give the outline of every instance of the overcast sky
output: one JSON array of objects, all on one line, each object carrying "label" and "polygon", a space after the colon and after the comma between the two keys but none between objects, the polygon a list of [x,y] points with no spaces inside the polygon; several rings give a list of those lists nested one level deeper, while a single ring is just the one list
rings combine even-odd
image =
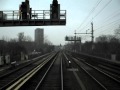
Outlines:
[{"label": "overcast sky", "polygon": [[[58,0],[59,4],[61,4],[61,10],[67,10],[67,22],[65,26],[41,26],[37,27],[33,26],[29,27],[30,26],[24,27],[0,27],[0,39],[4,36],[10,38],[15,38],[19,32],[24,32],[26,36],[27,35],[31,36],[33,39],[34,41],[34,30],[37,28],[44,28],[45,35],[47,35],[49,39],[53,44],[58,45],[61,43],[61,44],[65,44],[64,37],[67,35],[74,35],[74,31],[77,30],[77,32],[86,32],[86,30],[90,29],[89,31],[89,33],[91,29],[91,25],[90,22],[93,21],[94,25],[94,33],[95,37],[96,37],[102,34],[113,34],[115,29],[119,27],[120,23],[120,0]],[[17,10],[19,9],[19,5],[23,0],[0,0],[0,10]],[[50,5],[52,2],[52,0],[30,0],[30,6],[31,6],[33,10],[48,10],[50,9]],[[83,40],[90,40],[90,35],[83,37]],[[78,36],[80,36],[79,34]]]}]

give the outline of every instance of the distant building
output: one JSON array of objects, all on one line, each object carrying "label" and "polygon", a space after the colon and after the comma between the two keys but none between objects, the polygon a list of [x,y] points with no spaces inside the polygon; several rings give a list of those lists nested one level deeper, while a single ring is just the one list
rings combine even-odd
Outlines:
[{"label": "distant building", "polygon": [[40,46],[44,44],[44,29],[40,28],[37,28],[35,31],[35,41],[36,45]]}]

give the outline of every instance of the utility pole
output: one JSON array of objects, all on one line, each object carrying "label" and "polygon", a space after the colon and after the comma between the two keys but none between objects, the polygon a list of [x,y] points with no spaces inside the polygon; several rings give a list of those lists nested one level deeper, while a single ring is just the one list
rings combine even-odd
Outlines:
[{"label": "utility pole", "polygon": [[75,53],[76,51],[76,29],[75,31],[75,36],[74,47]]},{"label": "utility pole", "polygon": [[93,50],[94,46],[93,47],[94,39],[94,33],[93,26],[93,22],[91,22],[91,39],[92,45],[91,49]]},{"label": "utility pole", "polygon": [[[93,22],[91,22],[91,33],[87,33],[87,31],[86,29],[86,33],[76,33],[76,30],[74,34],[75,34],[76,37],[76,34],[91,34],[91,50],[93,50],[94,46],[93,47],[94,39],[94,33],[93,26]],[[89,29],[88,28],[88,30],[89,30]]]},{"label": "utility pole", "polygon": [[76,43],[76,29],[75,31],[75,45]]},{"label": "utility pole", "polygon": [[94,42],[94,33],[93,26],[93,22],[91,22],[91,35],[92,39],[91,37],[92,45]]},{"label": "utility pole", "polygon": [[65,41],[71,41],[72,42],[73,40],[74,44],[73,49],[75,53],[78,49],[77,46],[77,42],[80,41],[81,43],[81,37],[77,37],[76,34],[77,34],[75,30],[75,34],[74,32],[75,36],[71,36],[70,38],[70,36],[66,36],[65,39]]}]

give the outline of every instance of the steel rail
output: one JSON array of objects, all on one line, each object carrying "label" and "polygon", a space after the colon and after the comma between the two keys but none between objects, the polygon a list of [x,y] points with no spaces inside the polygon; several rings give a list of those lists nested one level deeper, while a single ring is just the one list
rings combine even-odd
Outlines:
[{"label": "steel rail", "polygon": [[[94,69],[107,76],[117,82],[120,83],[120,81],[118,80],[106,73],[94,66],[86,62],[82,59],[81,60],[82,62],[87,65]],[[79,58],[79,60],[80,60],[80,59]]]},{"label": "steel rail", "polygon": [[86,61],[85,64],[86,64],[98,71],[103,74],[107,76],[117,82],[120,83],[120,81],[116,79],[108,74],[102,71],[96,67],[92,66],[92,65],[87,63]]},{"label": "steel rail", "polygon": [[35,90],[39,90],[38,89],[43,81],[50,70],[58,56],[56,56],[52,62],[47,70],[40,81],[39,82],[36,87]]},{"label": "steel rail", "polygon": [[87,73],[87,69],[86,71],[82,66],[79,65],[80,61],[79,63],[76,58],[73,58],[76,64],[89,76],[99,85],[100,85],[101,88],[103,88],[103,90],[108,90],[106,87],[95,78],[88,72]]},{"label": "steel rail", "polygon": [[[82,90],[86,90],[86,88],[82,81],[81,80],[78,75],[74,70],[73,73],[78,83]],[[69,60],[68,58],[67,55],[64,54],[64,58],[65,57],[68,62]],[[72,65],[71,68],[73,69]],[[71,57],[71,56],[70,55],[70,57]]]},{"label": "steel rail", "polygon": [[[24,76],[30,72],[30,71],[34,69],[32,67],[32,69],[26,72],[16,78],[6,85],[1,88],[1,89],[5,89],[11,87],[13,84],[14,82],[15,83],[22,78]],[[40,65],[46,62],[44,61],[40,63]],[[49,56],[47,57],[46,58],[46,59],[49,57],[51,57]],[[38,64],[36,67],[39,66]],[[15,86],[15,84],[14,84],[14,88]],[[23,78],[22,80],[24,81]],[[53,57],[53,54],[52,55]],[[35,70],[35,67],[34,68]],[[17,85],[17,84],[16,83],[16,85]],[[45,58],[44,58],[44,59],[45,59]]]},{"label": "steel rail", "polygon": [[[86,65],[92,68],[96,71],[103,75],[104,75],[110,79],[116,82],[117,84],[120,83],[120,81],[116,79],[108,74],[95,67],[88,63],[83,60],[80,61],[82,62]],[[81,63],[77,60],[79,59],[74,60],[78,63]],[[86,71],[90,74],[87,70]],[[93,77],[94,77],[94,76],[93,75]],[[97,79],[97,81],[98,81],[98,80]],[[99,80],[99,82],[100,82],[100,81]],[[104,85],[104,87],[105,87],[105,86]],[[107,89],[107,88],[106,87],[106,89]]]},{"label": "steel rail", "polygon": [[65,89],[63,87],[63,80],[64,82],[63,73],[63,66],[62,62],[63,64],[62,59],[61,57],[61,90]]},{"label": "steel rail", "polygon": [[32,59],[31,61],[34,61],[29,63],[28,64],[17,69],[11,71],[0,76],[0,79],[6,77],[11,74],[21,69],[22,69],[27,66],[31,64],[32,64],[32,63],[37,61],[37,59],[39,59],[49,54],[45,54],[45,55],[40,56]]}]

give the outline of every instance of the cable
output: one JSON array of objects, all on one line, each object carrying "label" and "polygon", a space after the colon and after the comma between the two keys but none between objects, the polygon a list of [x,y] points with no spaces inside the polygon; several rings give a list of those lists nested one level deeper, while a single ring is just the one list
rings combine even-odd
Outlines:
[{"label": "cable", "polygon": [[110,25],[111,24],[116,22],[120,20],[119,18],[118,20],[111,22],[106,25],[100,27],[94,30],[97,30]]},{"label": "cable", "polygon": [[[112,30],[111,27],[114,28],[119,25],[118,24],[117,22],[115,25],[114,23],[114,25],[110,27],[97,32],[97,34],[101,33],[101,32],[104,33],[109,30]],[[98,33],[98,32],[99,32],[100,33]]]},{"label": "cable", "polygon": [[91,15],[95,10],[102,0],[99,0],[96,5],[90,12],[86,18],[85,18],[81,24],[77,29],[79,29],[85,22]]},{"label": "cable", "polygon": [[111,0],[99,11],[96,15],[95,15],[93,19],[99,15],[108,5],[113,1]]},{"label": "cable", "polygon": [[[105,21],[109,21],[112,17],[113,20],[114,17],[119,15],[120,13],[120,9],[118,9],[118,10],[114,12],[108,17],[108,16],[105,18],[104,19]],[[117,12],[117,13],[116,14],[116,12]]]},{"label": "cable", "polygon": [[[104,34],[105,36],[105,32],[109,30],[109,29],[114,30],[110,28],[106,28],[108,29],[105,29],[100,32],[96,34],[94,33],[95,36],[93,37],[103,35]],[[98,35],[99,33],[103,32],[102,34]],[[116,26],[116,25],[115,24],[115,26]]]},{"label": "cable", "polygon": [[[104,28],[101,32],[100,30],[99,33],[103,32],[104,33],[109,30],[112,30],[110,26],[109,28],[105,29]],[[116,28],[114,27],[118,26],[118,23],[117,25],[112,26],[112,28]]]},{"label": "cable", "polygon": [[94,18],[98,16],[108,5],[113,1],[111,0],[109,2],[105,4],[103,8],[91,19],[91,21],[86,24],[86,26],[82,28],[82,30],[87,26],[88,26],[90,22],[92,22]]},{"label": "cable", "polygon": [[[117,12],[117,14],[114,12],[114,13],[112,13],[112,15],[109,16],[110,16],[104,19],[105,21],[102,23],[102,26],[103,24],[112,19],[114,19],[114,17],[117,17],[118,15],[120,15],[120,12],[118,13],[118,11],[120,11],[120,9],[118,9],[116,12]],[[82,28],[82,31],[83,29],[87,28],[90,22],[87,23],[86,26]],[[114,14],[115,14],[115,15]],[[114,15],[114,16],[113,16]]]},{"label": "cable", "polygon": [[120,15],[120,13],[118,13],[118,14],[114,16],[109,18],[108,20],[104,21],[101,25],[105,24],[106,23],[110,20],[111,20]]}]

